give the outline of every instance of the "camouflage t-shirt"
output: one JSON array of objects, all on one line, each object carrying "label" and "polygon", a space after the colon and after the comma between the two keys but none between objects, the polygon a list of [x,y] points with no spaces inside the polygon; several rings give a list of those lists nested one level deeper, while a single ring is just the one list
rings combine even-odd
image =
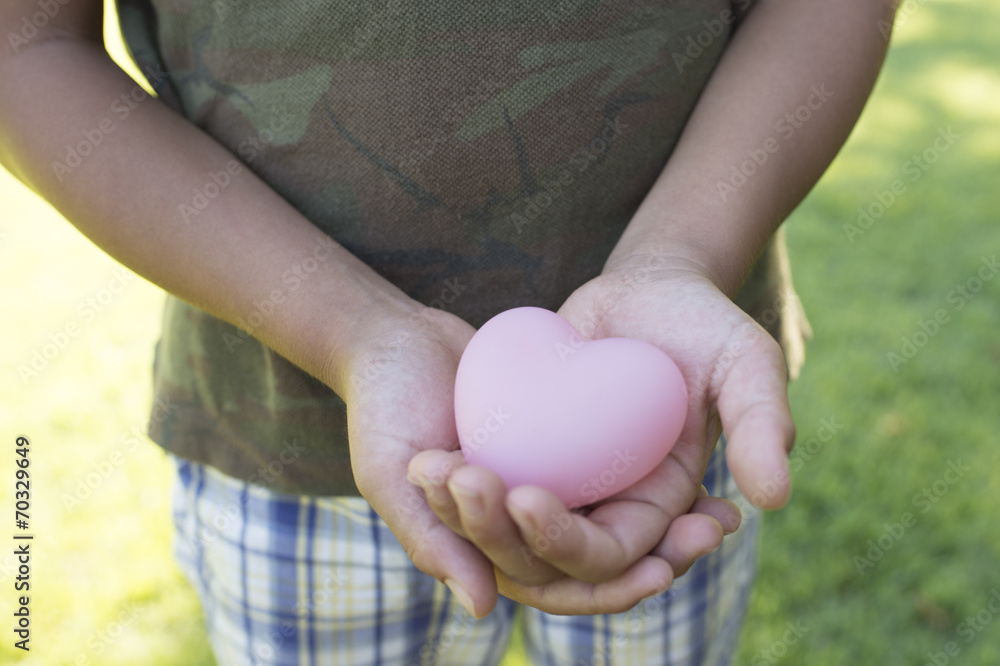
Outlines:
[{"label": "camouflage t-shirt", "polygon": [[[499,311],[528,304],[556,310],[576,287],[596,276],[670,154],[684,124],[727,42],[745,0],[493,0],[486,2],[447,0],[303,0],[284,2],[249,0],[118,0],[122,30],[128,47],[161,99],[220,142],[324,232],[421,303],[445,308],[477,327]],[[170,408],[154,410],[149,435],[166,450],[278,491],[328,495],[357,495],[349,459],[344,402],[332,390],[237,328],[168,295],[154,369],[155,398]],[[781,237],[767,249],[737,301],[783,342],[793,373],[801,357],[801,317],[791,286]],[[197,209],[211,193],[196,191],[177,213],[197,220]],[[308,275],[288,272],[281,289],[293,292]]]}]

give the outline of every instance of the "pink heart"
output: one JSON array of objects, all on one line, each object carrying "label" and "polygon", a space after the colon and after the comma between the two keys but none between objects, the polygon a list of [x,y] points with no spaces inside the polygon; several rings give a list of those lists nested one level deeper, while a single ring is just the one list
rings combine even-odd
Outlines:
[{"label": "pink heart", "polygon": [[573,326],[555,312],[531,306],[508,310],[490,319],[471,339],[458,366],[455,391],[456,422],[463,454],[468,462],[494,470],[509,488],[531,484],[552,490],[569,508],[590,504],[621,491],[643,478],[666,457],[680,435],[687,412],[687,389],[676,364],[656,346],[637,340],[617,337],[584,342]]}]

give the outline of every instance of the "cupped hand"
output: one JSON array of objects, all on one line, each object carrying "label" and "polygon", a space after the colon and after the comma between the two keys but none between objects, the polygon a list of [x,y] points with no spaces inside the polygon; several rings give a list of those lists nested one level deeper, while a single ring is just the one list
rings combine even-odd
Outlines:
[{"label": "cupped hand", "polygon": [[359,491],[391,529],[415,565],[422,571],[448,584],[460,601],[477,615],[483,615],[496,603],[497,591],[492,564],[476,547],[444,525],[429,506],[422,492],[408,480],[408,466],[416,454],[427,451],[456,451],[458,444],[454,411],[454,389],[457,366],[464,348],[475,331],[470,325],[445,311],[413,305],[408,309],[382,308],[354,326],[360,332],[349,346],[353,351],[343,363],[342,375],[338,380],[346,405],[352,469]]},{"label": "cupped hand", "polygon": [[[693,501],[696,508],[706,466],[723,429],[728,434],[727,463],[739,489],[759,508],[772,509],[784,506],[790,491],[787,457],[796,436],[787,396],[787,370],[781,348],[769,334],[738,307],[713,283],[710,272],[687,260],[648,255],[623,264],[584,285],[569,298],[559,312],[587,338],[626,337],[647,341],[667,353],[679,366],[688,388],[689,405],[685,425],[677,443],[662,463],[638,483],[598,505],[588,517],[618,539],[623,548],[638,552],[650,546],[652,552],[670,559],[672,553],[687,546],[675,538],[678,520],[707,522],[708,517],[689,512]],[[625,519],[641,512],[648,517],[643,529],[620,527]]]},{"label": "cupped hand", "polygon": [[[455,522],[444,523],[431,507],[448,481],[478,483],[476,474],[489,471],[466,466],[459,450],[454,413],[454,387],[458,361],[475,329],[457,317],[436,309],[419,308],[396,315],[377,313],[355,327],[363,332],[349,347],[355,350],[343,364],[342,376],[336,381],[346,402],[352,467],[360,492],[392,530],[418,569],[448,584],[463,605],[479,618],[488,613],[496,603],[499,585],[505,587],[507,579],[495,573],[494,564]],[[632,567],[629,574],[599,585],[582,583],[553,588],[533,605],[554,612],[609,612],[630,607],[640,600],[668,586],[673,574],[660,558],[650,557]],[[493,484],[489,497],[500,499],[490,510],[503,512],[507,527],[516,529],[503,507],[506,493],[498,478],[489,478],[484,482]],[[412,465],[415,474],[407,475],[411,460],[425,456],[433,465]],[[553,569],[547,563],[526,561],[528,568]],[[722,507],[718,512],[738,515],[734,507]],[[698,500],[711,509],[713,499]],[[501,560],[510,553],[496,553],[490,552]],[[515,548],[516,557],[524,557],[524,552]]]},{"label": "cupped hand", "polygon": [[442,522],[475,543],[495,564],[500,591],[511,598],[555,613],[592,613],[626,609],[647,595],[665,588],[696,559],[717,547],[724,532],[735,530],[740,520],[737,508],[725,500],[703,496],[701,480],[723,423],[730,438],[728,461],[739,487],[759,506],[772,509],[784,503],[788,494],[787,453],[794,436],[786,395],[786,372],[781,352],[774,340],[714,286],[706,273],[690,265],[653,257],[606,273],[579,288],[559,311],[587,339],[622,336],[645,340],[664,350],[678,363],[689,389],[689,408],[684,431],[668,458],[639,483],[583,513],[568,512],[554,495],[539,488],[521,487],[507,492],[499,478],[484,467],[463,466],[460,454],[439,451],[420,454],[411,465],[412,475],[428,477],[427,498]]}]

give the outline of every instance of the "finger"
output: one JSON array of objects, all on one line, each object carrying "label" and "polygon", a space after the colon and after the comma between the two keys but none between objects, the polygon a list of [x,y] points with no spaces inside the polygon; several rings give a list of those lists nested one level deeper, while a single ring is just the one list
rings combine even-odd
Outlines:
[{"label": "finger", "polygon": [[[448,585],[462,605],[477,618],[485,616],[494,608],[497,600],[497,586],[492,564],[471,544],[442,523],[429,505],[423,492],[406,481],[407,466],[414,453],[393,441],[382,442],[366,433],[352,437],[359,444],[352,452],[352,466],[359,491],[386,523],[418,569]],[[365,451],[363,458],[355,455],[355,451]]]},{"label": "finger", "polygon": [[[707,458],[701,447],[690,447],[684,452],[679,452],[675,449],[664,461],[637,483],[594,507],[588,514],[588,520],[616,541],[621,550],[621,561],[615,562],[616,570],[607,571],[606,576],[617,575],[633,562],[650,552],[662,539],[671,521],[689,512],[702,490],[700,482],[704,474],[704,464],[700,461]],[[570,553],[576,557],[585,557],[591,544],[580,544],[581,552]],[[597,557],[613,557],[606,547]],[[682,463],[677,457],[683,455],[690,459]]]},{"label": "finger", "polygon": [[482,467],[468,465],[454,472],[449,483],[449,488],[458,506],[464,533],[496,567],[513,579],[525,585],[538,585],[548,583],[561,577],[562,573],[537,557],[534,551],[526,545],[517,526],[509,515],[505,505],[507,490],[501,478],[495,473]]},{"label": "finger", "polygon": [[417,454],[409,463],[407,477],[410,483],[420,487],[424,492],[428,503],[441,522],[465,539],[467,537],[462,526],[458,508],[447,484],[453,473],[460,468],[467,465],[460,451],[427,450]]},{"label": "finger", "polygon": [[551,614],[568,615],[587,615],[623,612],[633,607],[643,599],[663,592],[672,584],[674,576],[669,564],[659,557],[643,557],[620,576],[610,581],[596,584],[569,577],[565,577],[546,585],[529,587],[517,584],[499,571],[497,575],[498,588],[501,594],[517,602],[525,604]]},{"label": "finger", "polygon": [[665,529],[657,530],[654,526],[664,522],[663,512],[657,507],[644,502],[624,501],[612,501],[597,508],[586,517],[568,511],[559,499],[548,490],[531,486],[523,486],[512,490],[507,497],[506,507],[519,529],[522,539],[538,557],[570,576],[592,584],[613,580],[653,548]]},{"label": "finger", "polygon": [[720,524],[725,534],[730,534],[736,531],[740,526],[742,517],[739,507],[728,499],[716,497],[710,497],[706,495],[698,499],[691,508],[690,513],[704,514],[712,517]]},{"label": "finger", "polygon": [[677,577],[683,575],[697,559],[714,551],[722,544],[723,530],[718,521],[708,515],[692,513],[677,518],[672,522],[659,546],[652,553],[667,561]]},{"label": "finger", "polygon": [[728,439],[727,462],[738,487],[755,506],[767,509],[779,508],[786,503],[790,492],[790,480],[788,470],[788,454],[794,441],[795,431],[787,396],[787,372],[779,346],[761,329],[755,338],[747,343],[747,352],[738,357],[723,381],[718,400],[718,410]]},{"label": "finger", "polygon": [[[496,604],[497,594],[492,564],[471,544],[442,523],[430,508],[420,490],[408,485],[406,491],[408,499],[388,493],[385,497],[372,497],[368,500],[391,529],[417,568],[448,585],[460,602],[473,616],[480,618],[489,613]],[[385,512],[386,505],[396,507]]]}]

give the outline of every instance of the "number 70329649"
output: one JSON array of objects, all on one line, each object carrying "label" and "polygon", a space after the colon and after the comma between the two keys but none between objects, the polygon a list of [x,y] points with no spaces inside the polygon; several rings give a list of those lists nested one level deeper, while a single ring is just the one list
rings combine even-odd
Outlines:
[{"label": "number 70329649", "polygon": [[15,473],[15,525],[21,529],[28,529],[30,502],[30,475],[29,471],[30,461],[28,456],[30,443],[26,437],[20,436],[16,438],[16,464],[18,468]]}]

